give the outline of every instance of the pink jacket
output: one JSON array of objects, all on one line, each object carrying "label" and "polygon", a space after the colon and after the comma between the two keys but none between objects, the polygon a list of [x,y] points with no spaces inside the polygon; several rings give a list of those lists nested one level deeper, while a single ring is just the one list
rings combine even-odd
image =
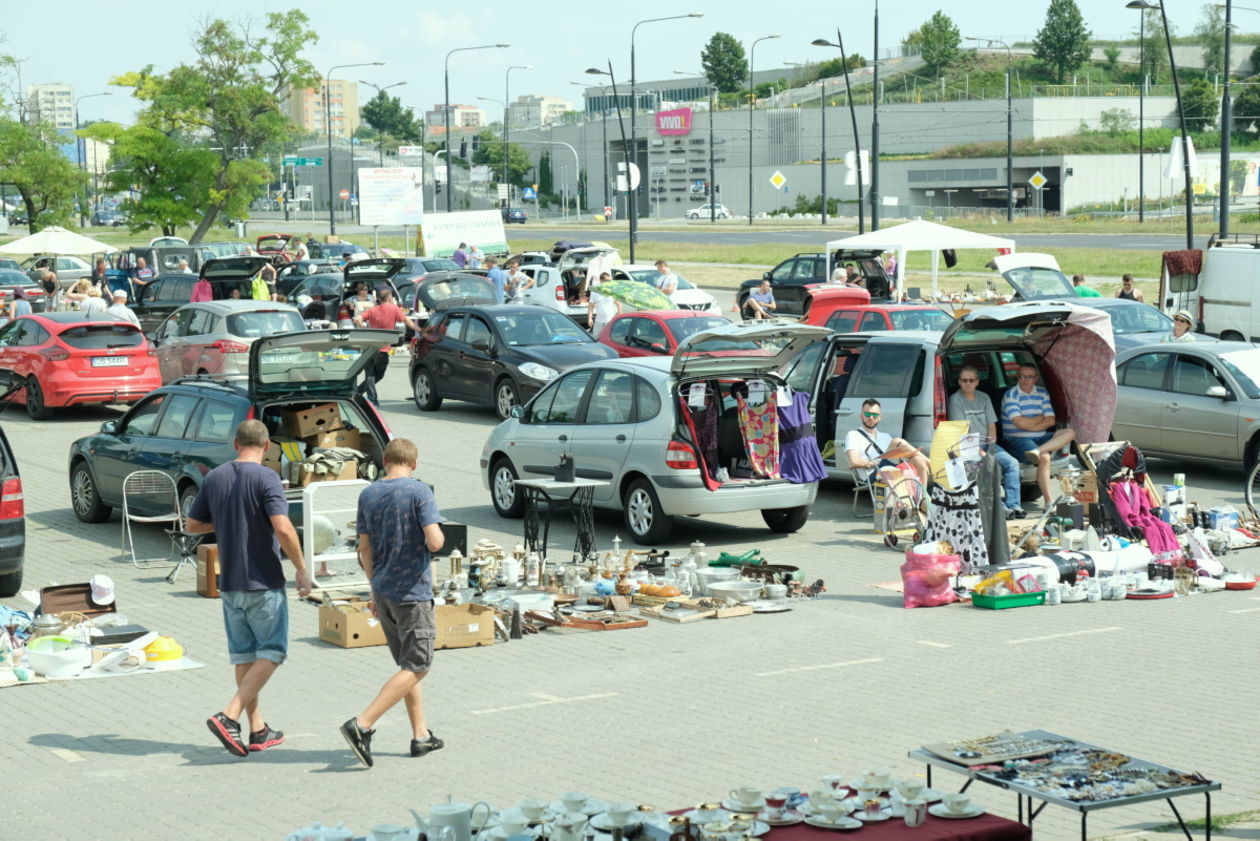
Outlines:
[{"label": "pink jacket", "polygon": [[191,293],[190,302],[207,302],[213,300],[212,288],[208,281],[204,278],[200,278],[194,285]]}]

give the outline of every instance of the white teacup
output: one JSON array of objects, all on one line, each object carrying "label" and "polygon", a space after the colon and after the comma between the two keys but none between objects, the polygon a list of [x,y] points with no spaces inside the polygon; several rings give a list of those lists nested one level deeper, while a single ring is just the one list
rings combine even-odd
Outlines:
[{"label": "white teacup", "polygon": [[524,831],[528,825],[529,820],[523,811],[515,808],[502,810],[498,817],[499,825],[505,835],[509,837]]},{"label": "white teacup", "polygon": [[829,788],[825,789],[814,789],[809,792],[809,801],[812,807],[817,808],[824,803],[836,800],[836,792]]},{"label": "white teacup", "polygon": [[518,808],[531,822],[540,820],[545,813],[547,807],[547,803],[537,798],[528,798],[523,800],[518,804]]},{"label": "white teacup", "polygon": [[568,812],[583,812],[588,799],[588,795],[582,792],[566,792],[561,795],[561,800]]},{"label": "white teacup", "polygon": [[869,773],[873,774],[873,781],[876,787],[886,791],[890,784],[892,775],[891,771],[887,769],[877,769]]},{"label": "white teacup", "polygon": [[615,804],[609,804],[606,809],[606,813],[610,822],[615,825],[620,826],[624,826],[628,824],[632,813],[636,810],[636,805],[629,803],[617,803]]},{"label": "white teacup", "polygon": [[846,781],[844,776],[839,774],[835,774],[822,777],[820,783],[824,789],[829,789],[833,791],[838,791],[846,787]]},{"label": "white teacup", "polygon": [[719,810],[715,809],[696,809],[692,814],[693,823],[706,824],[715,821],[719,814]]},{"label": "white teacup", "polygon": [[856,791],[856,796],[863,802],[869,799],[875,798],[879,796],[881,789],[877,786],[871,785],[864,781],[862,781]]},{"label": "white teacup", "polygon": [[846,810],[839,802],[833,799],[826,799],[816,804],[815,808],[818,815],[827,823],[834,824],[838,822],[840,818],[844,816]]},{"label": "white teacup", "polygon": [[392,824],[380,824],[371,828],[371,838],[375,841],[403,841],[407,836],[407,829],[401,826]]},{"label": "white teacup", "polygon": [[757,805],[761,800],[761,788],[752,786],[742,786],[731,791],[730,796],[733,801],[744,805],[751,806]]},{"label": "white teacup", "polygon": [[969,795],[961,793],[951,793],[943,796],[942,801],[948,812],[956,814],[965,813],[971,809],[971,801]]},{"label": "white teacup", "polygon": [[897,789],[905,800],[911,800],[918,799],[925,787],[923,782],[915,779],[904,779],[897,784]]}]

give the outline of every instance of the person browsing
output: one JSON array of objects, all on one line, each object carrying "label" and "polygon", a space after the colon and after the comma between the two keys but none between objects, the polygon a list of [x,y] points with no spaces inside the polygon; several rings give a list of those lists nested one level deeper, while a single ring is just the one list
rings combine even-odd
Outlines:
[{"label": "person browsing", "polygon": [[505,303],[507,299],[507,289],[508,275],[502,268],[498,266],[496,258],[491,257],[486,260],[487,272],[486,277],[495,285],[497,293],[496,303]]},{"label": "person browsing", "polygon": [[112,291],[112,303],[104,312],[117,320],[127,322],[139,327],[140,323],[137,316],[127,304],[128,295],[125,290],[120,289]]},{"label": "person browsing", "polygon": [[[417,333],[419,328],[403,309],[394,302],[392,289],[382,286],[378,291],[378,303],[353,319],[357,327],[369,327],[377,329],[396,330],[398,324],[402,323]],[[376,383],[382,379],[390,361],[391,345],[385,345],[379,351],[374,361],[365,372],[364,390],[369,400],[380,405],[376,389]]]},{"label": "person browsing", "polygon": [[654,280],[655,284],[660,291],[667,296],[672,296],[678,287],[678,277],[670,268],[668,264],[665,260],[657,260],[655,266],[658,274]]},{"label": "person browsing", "polygon": [[587,323],[593,335],[598,338],[607,324],[618,314],[622,313],[622,306],[620,302],[599,292],[599,286],[612,280],[610,272],[604,272],[589,290],[587,308]]}]

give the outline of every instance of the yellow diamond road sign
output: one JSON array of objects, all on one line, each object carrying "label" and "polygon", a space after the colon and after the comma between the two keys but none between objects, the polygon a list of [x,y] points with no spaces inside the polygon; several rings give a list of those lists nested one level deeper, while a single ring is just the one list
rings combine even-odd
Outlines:
[{"label": "yellow diamond road sign", "polygon": [[780,171],[776,170],[774,174],[769,179],[771,184],[777,189],[781,190],[787,181],[786,177]]},{"label": "yellow diamond road sign", "polygon": [[1028,182],[1035,189],[1040,190],[1044,185],[1048,183],[1048,180],[1039,170],[1031,176]]}]

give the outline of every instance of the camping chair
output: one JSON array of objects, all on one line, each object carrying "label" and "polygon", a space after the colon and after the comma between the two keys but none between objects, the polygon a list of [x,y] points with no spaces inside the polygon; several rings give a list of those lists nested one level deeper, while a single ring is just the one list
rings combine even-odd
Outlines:
[{"label": "camping chair", "polygon": [[[184,535],[184,519],[180,510],[178,489],[173,479],[165,472],[154,470],[139,470],[126,475],[123,485],[122,531],[122,552],[130,554],[133,565],[138,569],[146,569],[173,563],[177,564],[176,571],[183,562],[183,553],[175,535]],[[137,558],[132,522],[139,523],[171,523],[174,527],[166,530],[171,542],[171,550],[165,558]]]},{"label": "camping chair", "polygon": [[[871,473],[868,469],[850,467],[853,483],[852,513],[855,518],[862,518],[873,517],[882,508],[887,492],[887,485],[879,476],[878,472]],[[859,499],[863,493],[868,495],[873,509],[870,514],[859,513],[858,506]]]}]

